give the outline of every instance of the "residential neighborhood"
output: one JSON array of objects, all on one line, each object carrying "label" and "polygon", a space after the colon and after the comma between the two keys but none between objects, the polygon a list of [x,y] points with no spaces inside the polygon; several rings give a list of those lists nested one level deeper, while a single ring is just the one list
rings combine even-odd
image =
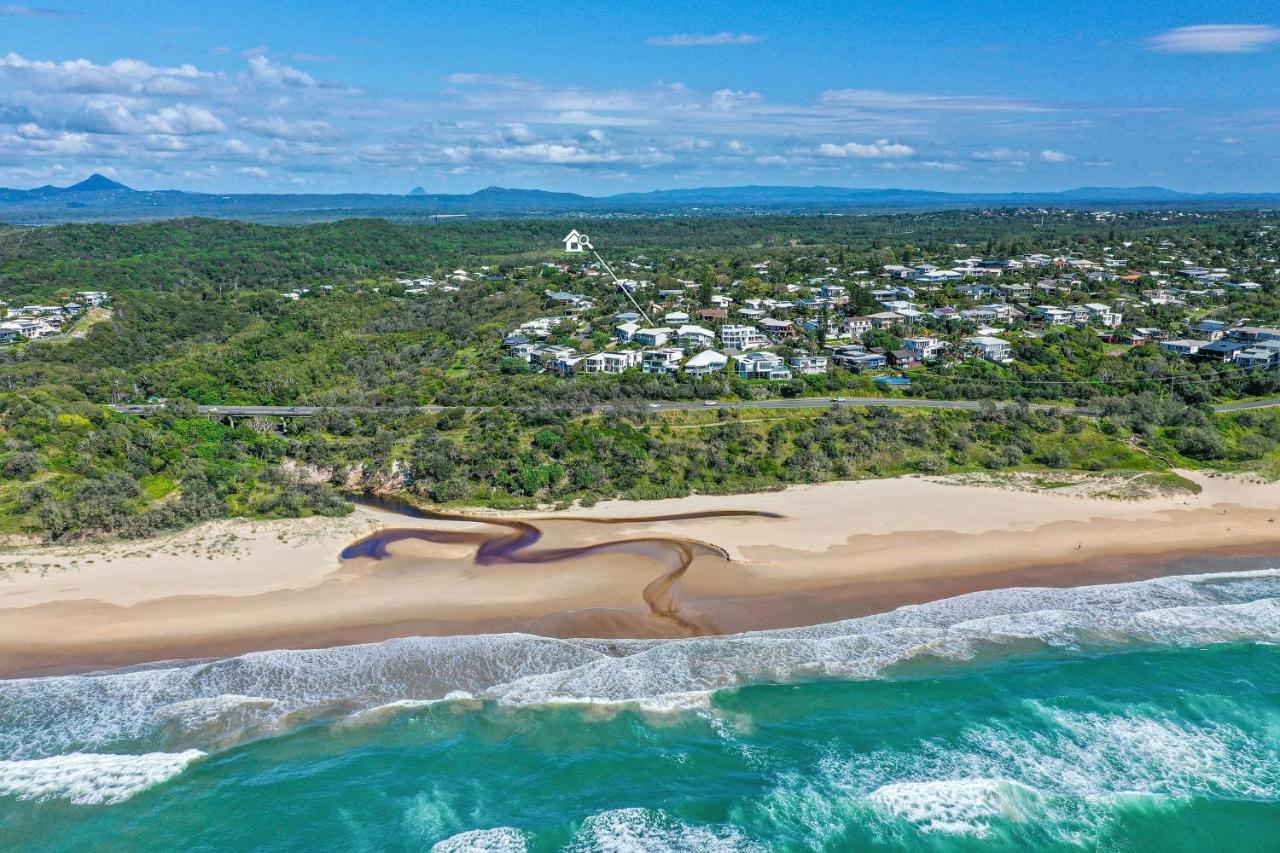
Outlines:
[{"label": "residential neighborhood", "polygon": [[[762,259],[735,267],[740,277],[681,268],[681,259],[656,260],[639,254],[619,261],[626,275],[614,282],[598,262],[583,258],[512,271],[516,276],[556,282],[542,291],[549,313],[521,324],[503,337],[504,358],[521,361],[528,370],[560,375],[639,373],[702,379],[722,371],[747,382],[777,383],[837,371],[904,376],[978,362],[1007,367],[1033,355],[1038,341],[1059,330],[1084,330],[1096,336],[1112,356],[1143,345],[1195,361],[1219,362],[1245,371],[1280,366],[1280,328],[1252,323],[1240,298],[1276,284],[1276,258],[1259,270],[1256,260],[1240,271],[1225,259],[1205,257],[1171,240],[1125,241],[1089,255],[1076,251],[1030,251],[1011,256],[965,255],[853,268],[827,256]],[[401,280],[409,294],[429,279]],[[474,275],[458,269],[454,277]]]},{"label": "residential neighborhood", "polygon": [[103,306],[109,302],[109,294],[102,291],[85,291],[74,294],[71,298],[59,305],[35,305],[9,306],[0,301],[0,307],[5,310],[6,319],[0,323],[0,344],[12,344],[29,340],[38,340],[57,337],[70,330],[77,320],[92,310]]}]

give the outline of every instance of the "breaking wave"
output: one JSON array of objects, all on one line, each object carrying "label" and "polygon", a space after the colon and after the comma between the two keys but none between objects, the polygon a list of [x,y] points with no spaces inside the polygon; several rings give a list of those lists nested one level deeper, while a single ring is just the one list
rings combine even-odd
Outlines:
[{"label": "breaking wave", "polygon": [[[1280,569],[1164,577],[1132,583],[1066,589],[1028,588],[985,591],[872,616],[804,628],[674,640],[564,640],[518,634],[406,639],[327,649],[254,653],[227,659],[99,674],[0,681],[0,793],[34,797],[57,796],[76,802],[111,802],[182,771],[194,758],[249,740],[289,731],[318,720],[360,725],[437,702],[528,707],[582,703],[666,713],[706,710],[713,692],[753,684],[829,679],[873,679],[905,674],[913,667],[1028,652],[1198,646],[1239,642],[1280,643]],[[1129,722],[1084,716],[1056,719],[1053,751],[995,732],[976,732],[967,759],[896,773],[855,771],[876,783],[856,795],[883,813],[940,833],[983,824],[982,810],[1018,810],[1035,806],[1022,786],[1042,793],[1119,778],[1107,791],[1174,791],[1183,766],[1203,782],[1207,768],[1222,788],[1254,784],[1273,792],[1276,781],[1259,767],[1232,774],[1222,760],[1240,761],[1244,752],[1214,749],[1239,733],[1164,729],[1159,722]],[[1157,775],[1166,789],[1145,784],[1137,768],[1168,754]],[[1047,772],[1031,772],[1050,753],[1064,756]],[[649,814],[646,832],[660,833],[662,819]],[[1133,757],[1119,776],[1112,772],[1123,754]],[[1275,750],[1254,751],[1275,762]]]},{"label": "breaking wave", "polygon": [[181,753],[152,753],[137,755],[95,754],[76,753],[39,759],[0,761],[0,794],[27,800],[65,799],[77,804],[106,804],[123,802],[139,792],[177,775],[205,753],[197,750],[188,750]]}]

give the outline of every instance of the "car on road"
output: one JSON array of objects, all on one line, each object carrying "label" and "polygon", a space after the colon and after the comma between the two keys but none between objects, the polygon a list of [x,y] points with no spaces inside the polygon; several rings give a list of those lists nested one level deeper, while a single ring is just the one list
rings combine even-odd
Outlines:
[{"label": "car on road", "polygon": [[657,409],[661,408],[661,404],[656,402],[647,404],[649,409]]},{"label": "car on road", "polygon": [[707,406],[709,407],[718,405],[718,401],[714,400],[704,400],[702,403],[703,406]]},{"label": "car on road", "polygon": [[831,401],[839,403],[842,402],[846,402],[847,398],[842,396],[836,396],[831,398]]}]

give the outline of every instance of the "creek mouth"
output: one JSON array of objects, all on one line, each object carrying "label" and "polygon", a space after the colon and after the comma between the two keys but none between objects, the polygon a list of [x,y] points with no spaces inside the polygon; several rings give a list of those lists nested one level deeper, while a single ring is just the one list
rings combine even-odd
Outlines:
[{"label": "creek mouth", "polygon": [[[567,523],[604,526],[733,517],[779,519],[785,516],[773,512],[738,510],[706,511],[675,514],[618,518],[514,518],[449,513],[422,508],[396,497],[359,496],[352,501],[360,505],[416,519],[484,525],[485,529],[460,531],[414,527],[395,527],[379,530],[348,545],[340,554],[341,560],[385,560],[393,557],[388,546],[411,541],[475,547],[473,562],[476,566],[515,565],[547,566],[614,554],[635,555],[655,564],[659,573],[643,587],[642,596],[650,618],[658,623],[659,632],[672,636],[696,636],[720,632],[704,620],[687,612],[680,602],[679,583],[697,557],[704,556],[728,561],[728,554],[720,547],[684,537],[666,536],[643,536],[567,546],[539,546],[547,532],[539,523]],[[544,629],[556,620],[542,618]]]}]

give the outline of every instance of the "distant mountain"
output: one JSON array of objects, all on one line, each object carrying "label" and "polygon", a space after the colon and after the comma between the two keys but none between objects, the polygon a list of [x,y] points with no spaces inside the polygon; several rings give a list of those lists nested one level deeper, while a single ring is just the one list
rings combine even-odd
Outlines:
[{"label": "distant mountain", "polygon": [[29,190],[0,189],[0,221],[24,225],[69,221],[133,221],[195,216],[270,222],[320,221],[354,217],[377,217],[414,221],[440,216],[591,216],[614,215],[780,213],[873,213],[990,207],[1145,208],[1280,208],[1280,193],[1186,193],[1159,187],[1088,187],[1052,192],[962,193],[886,188],[850,188],[823,186],[736,186],[660,190],[595,197],[563,192],[490,186],[471,194],[433,194],[418,186],[406,195],[362,194],[213,194],[168,190],[136,190],[99,174],[67,187],[46,186]]},{"label": "distant mountain", "polygon": [[86,179],[62,190],[69,193],[85,192],[123,191],[132,193],[132,189],[123,184],[110,179],[98,173],[94,173]]}]

